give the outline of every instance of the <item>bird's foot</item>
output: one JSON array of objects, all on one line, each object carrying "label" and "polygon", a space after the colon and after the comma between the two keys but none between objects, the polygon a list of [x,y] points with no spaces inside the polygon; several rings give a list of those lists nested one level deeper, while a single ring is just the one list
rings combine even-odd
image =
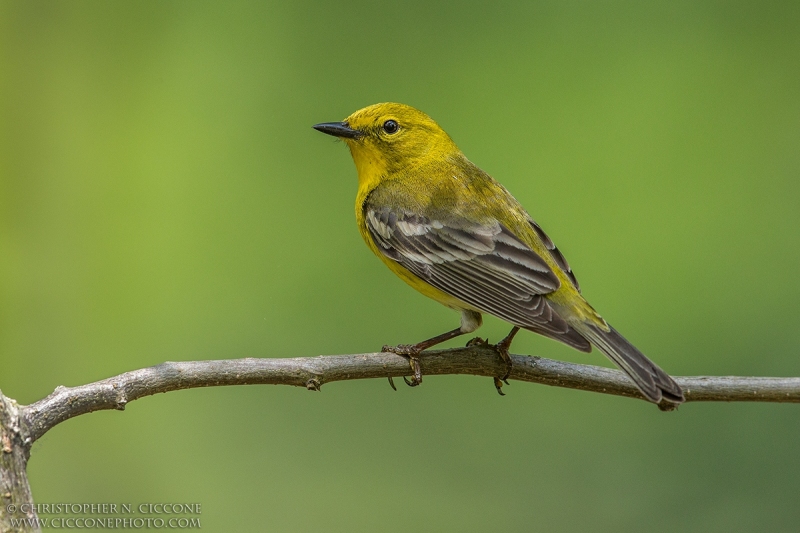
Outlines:
[{"label": "bird's foot", "polygon": [[508,356],[508,348],[501,343],[498,343],[491,347],[500,355],[500,357],[506,364],[506,373],[500,378],[494,378],[494,388],[497,389],[497,393],[501,396],[505,396],[503,389],[503,382],[507,385],[512,385],[508,382],[508,378],[511,374],[511,369],[515,366],[509,354]]},{"label": "bird's foot", "polygon": [[418,356],[421,351],[416,345],[405,344],[401,344],[396,346],[386,345],[383,346],[381,351],[384,352],[395,353],[395,354],[408,357],[413,356]]},{"label": "bird's foot", "polygon": [[495,350],[506,364],[506,373],[501,377],[495,377],[494,382],[497,392],[502,396],[506,395],[502,391],[503,382],[504,383],[509,386],[508,378],[513,370],[513,363],[508,350],[511,341],[507,342],[507,338],[493,346]]},{"label": "bird's foot", "polygon": [[[410,381],[405,375],[403,378],[407,385],[411,387],[415,387],[421,384],[422,378],[421,366],[419,360],[419,355],[422,351],[415,345],[400,344],[396,346],[384,345],[381,351],[392,353],[408,358],[411,369],[413,373]],[[388,378],[391,387],[396,390],[392,377]]]},{"label": "bird's foot", "polygon": [[506,365],[506,371],[502,378],[498,378],[503,382],[508,383],[508,378],[512,372],[513,366],[513,362],[510,356],[509,352],[509,348],[510,342],[504,343],[505,339],[494,346],[494,348],[500,356]]},{"label": "bird's foot", "polygon": [[[500,396],[505,396],[505,393],[502,391],[503,383],[500,378],[496,377],[493,378],[495,388]],[[507,380],[505,383],[508,384]]]},{"label": "bird's foot", "polygon": [[466,342],[466,347],[481,346],[489,346],[488,339],[484,339],[478,336]]},{"label": "bird's foot", "polygon": [[480,337],[476,337],[470,340],[466,345],[467,347],[478,346],[484,346],[493,348],[501,357],[507,366],[505,374],[501,377],[497,377],[493,378],[495,387],[497,391],[502,397],[506,394],[501,390],[504,383],[510,385],[507,380],[512,370],[513,364],[509,354],[509,348],[514,335],[510,335],[495,345],[491,345],[488,340]]},{"label": "bird's foot", "polygon": [[511,373],[513,368],[513,362],[509,353],[509,349],[514,338],[520,329],[518,326],[514,326],[507,336],[494,346],[495,349],[506,364],[506,371],[502,378],[495,378],[495,385],[499,393],[503,395],[502,390],[501,392],[502,383],[509,384],[507,380]]}]

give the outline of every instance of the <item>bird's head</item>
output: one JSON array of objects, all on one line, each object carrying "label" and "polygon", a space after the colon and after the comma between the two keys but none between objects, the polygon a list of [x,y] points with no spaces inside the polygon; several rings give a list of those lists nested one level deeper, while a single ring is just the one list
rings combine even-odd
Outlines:
[{"label": "bird's head", "polygon": [[400,171],[408,171],[416,167],[421,167],[431,162],[444,160],[461,153],[445,131],[426,114],[410,106],[394,103],[378,103],[354,112],[342,122],[321,123],[313,127],[319,131],[343,139],[348,145],[361,178],[376,174],[384,176]]}]

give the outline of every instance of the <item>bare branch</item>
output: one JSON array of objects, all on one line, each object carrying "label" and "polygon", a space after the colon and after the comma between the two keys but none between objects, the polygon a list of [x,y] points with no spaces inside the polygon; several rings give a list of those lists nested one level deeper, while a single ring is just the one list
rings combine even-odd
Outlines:
[{"label": "bare branch", "polygon": [[27,477],[26,468],[29,457],[31,443],[21,426],[20,408],[15,401],[4,396],[0,393],[0,503],[0,532],[36,532],[41,530],[36,524],[32,525],[26,521],[37,517],[30,506],[33,502],[30,488]]},{"label": "bare branch", "polygon": [[[242,359],[207,361],[172,362],[129,372],[94,383],[70,388],[58,387],[50,396],[19,410],[31,443],[57,424],[78,415],[104,409],[123,409],[128,402],[157,393],[183,389],[214,386],[256,384],[295,385],[318,391],[323,384],[344,380],[407,376],[411,373],[407,359],[391,353],[370,353],[364,354],[277,359]],[[595,366],[575,364],[536,357],[514,355],[511,379],[642,399],[642,395],[625,374],[619,371]],[[686,401],[737,401],[800,402],[800,378],[728,377],[684,377],[675,379],[684,390]],[[464,374],[492,377],[503,374],[505,367],[494,350],[483,346],[426,352],[421,357],[423,375]]]},{"label": "bare branch", "polygon": [[[245,359],[206,361],[172,362],[129,372],[90,384],[69,388],[60,386],[49,396],[29,406],[20,406],[0,393],[0,500],[5,504],[0,510],[0,531],[35,532],[39,529],[25,470],[32,443],[56,425],[75,416],[99,410],[123,409],[128,402],[157,393],[190,388],[230,385],[263,384],[292,385],[318,391],[323,384],[343,380],[407,376],[412,373],[406,358],[390,353],[363,354],[284,359]],[[510,379],[643,399],[642,395],[625,374],[619,371],[595,366],[574,364],[537,357],[512,356],[514,364]],[[685,377],[675,379],[682,386],[687,401],[741,401],[800,402],[800,378],[714,377]],[[493,348],[483,346],[426,352],[420,357],[423,375],[464,374],[492,377],[505,373],[505,365]],[[660,408],[668,410],[672,404],[661,404]]]}]

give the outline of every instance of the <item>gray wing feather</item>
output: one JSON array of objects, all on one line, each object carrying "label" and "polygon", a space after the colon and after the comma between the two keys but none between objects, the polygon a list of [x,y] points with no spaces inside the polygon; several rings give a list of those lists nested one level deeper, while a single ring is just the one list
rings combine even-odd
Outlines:
[{"label": "gray wing feather", "polygon": [[575,275],[571,269],[566,259],[557,247],[536,222],[530,220],[530,224],[536,232],[545,245],[546,247],[560,267],[566,272],[576,289],[580,292],[580,287]]},{"label": "gray wing feather", "polygon": [[[583,351],[591,350],[589,343],[558,315],[543,296],[560,288],[560,280],[543,259],[498,222],[488,224],[457,227],[416,214],[398,213],[388,208],[376,208],[367,206],[365,210],[367,227],[373,239],[386,256],[399,263],[424,281],[482,311],[496,316],[516,325],[558,340]],[[550,251],[553,243],[547,238],[545,243]]]}]

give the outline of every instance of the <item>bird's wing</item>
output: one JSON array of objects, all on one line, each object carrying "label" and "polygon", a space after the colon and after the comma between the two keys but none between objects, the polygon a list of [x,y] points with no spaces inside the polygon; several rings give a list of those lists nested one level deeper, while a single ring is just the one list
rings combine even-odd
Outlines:
[{"label": "bird's wing", "polygon": [[572,282],[576,290],[580,291],[580,287],[575,275],[571,269],[565,257],[537,223],[531,220],[529,222],[532,227],[545,246],[551,254],[553,258],[559,266],[568,276]]},{"label": "bird's wing", "polygon": [[384,207],[365,205],[366,226],[378,249],[386,256],[399,263],[422,280],[483,312],[499,317],[513,324],[552,337],[584,351],[590,350],[589,344],[573,330],[565,320],[556,313],[544,295],[556,291],[562,283],[545,260],[498,221],[480,224],[460,220],[456,223],[437,220],[421,215]]}]

